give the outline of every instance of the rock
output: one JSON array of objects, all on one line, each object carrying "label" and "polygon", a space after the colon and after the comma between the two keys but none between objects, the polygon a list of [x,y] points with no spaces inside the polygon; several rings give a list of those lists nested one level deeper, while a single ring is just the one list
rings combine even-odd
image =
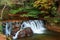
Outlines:
[{"label": "rock", "polygon": [[18,38],[24,37],[28,37],[33,35],[33,30],[32,32],[31,28],[28,27],[26,28],[20,32],[19,33]]},{"label": "rock", "polygon": [[15,34],[19,29],[19,27],[14,27],[11,33],[11,35],[15,35]]},{"label": "rock", "polygon": [[[17,37],[18,39],[24,37],[28,37],[33,35],[33,30],[32,32],[31,28],[27,27],[28,28],[25,28],[21,31],[19,33]],[[16,35],[16,34],[20,29],[17,27],[16,27],[12,30],[11,37],[12,37]]]},{"label": "rock", "polygon": [[45,26],[48,30],[60,33],[60,26],[54,25],[52,25],[48,23],[47,25],[47,22]]},{"label": "rock", "polygon": [[32,32],[31,28],[28,27],[26,28],[20,32],[19,33],[18,38],[24,37],[28,37],[33,35],[33,30]]}]

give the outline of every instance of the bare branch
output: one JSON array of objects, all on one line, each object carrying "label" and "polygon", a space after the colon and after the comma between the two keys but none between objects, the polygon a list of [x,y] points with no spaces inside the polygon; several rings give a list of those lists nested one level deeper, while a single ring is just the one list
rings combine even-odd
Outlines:
[{"label": "bare branch", "polygon": [[4,9],[6,8],[6,4],[5,4],[1,12],[1,18],[2,20]]}]

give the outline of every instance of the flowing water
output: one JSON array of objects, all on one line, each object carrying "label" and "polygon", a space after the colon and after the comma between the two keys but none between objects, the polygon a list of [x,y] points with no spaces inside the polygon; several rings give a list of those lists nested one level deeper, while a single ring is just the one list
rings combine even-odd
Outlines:
[{"label": "flowing water", "polygon": [[[20,31],[24,30],[25,28],[30,27],[32,30],[34,34],[39,34],[40,35],[46,33],[46,29],[47,30],[44,26],[44,22],[41,20],[30,20],[26,21],[23,21],[20,26],[19,28],[20,28],[15,34],[13,37],[13,39],[17,39],[17,37]],[[5,28],[5,32],[6,36],[11,35],[12,27],[12,22],[6,22]],[[20,24],[16,23],[18,27],[18,25]],[[50,33],[49,30],[48,32]],[[54,34],[54,33],[53,32],[53,34]]]},{"label": "flowing water", "polygon": [[39,20],[28,20],[30,21],[26,21],[22,23],[21,28],[23,29],[27,27],[30,27],[32,29],[33,33],[40,34],[44,33],[44,30],[46,30],[46,28],[44,28],[44,24],[43,21]]},{"label": "flowing water", "polygon": [[12,27],[11,21],[10,23],[6,22],[5,32],[6,36],[11,35]]}]

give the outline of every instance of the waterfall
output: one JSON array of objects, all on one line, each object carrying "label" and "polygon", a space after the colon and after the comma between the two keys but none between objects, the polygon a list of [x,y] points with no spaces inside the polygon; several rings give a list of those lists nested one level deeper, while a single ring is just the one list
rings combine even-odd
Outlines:
[{"label": "waterfall", "polygon": [[[43,31],[47,29],[45,28],[44,27],[44,22],[41,20],[30,20],[26,21],[23,21],[21,25],[20,23],[21,26],[19,30],[19,31],[18,30],[12,38],[15,39],[19,38],[18,37],[19,32],[25,29],[25,28],[30,27],[34,34],[43,34],[45,32]],[[12,23],[11,22],[7,23],[9,22],[6,22],[5,33],[7,36],[10,35],[11,35],[12,27]],[[18,24],[17,22],[16,26],[20,25]]]},{"label": "waterfall", "polygon": [[47,30],[44,28],[44,24],[42,20],[31,20],[27,21],[24,21],[21,26],[22,29],[29,27],[32,29],[33,33],[40,34],[44,33],[44,30]]},{"label": "waterfall", "polygon": [[45,27],[44,29],[44,24],[42,20],[30,20],[28,21],[24,21],[21,25],[21,27],[19,31],[17,31],[15,36],[13,36],[13,39],[17,39],[17,37],[20,31],[21,31],[25,28],[30,27],[32,30],[34,34],[43,34],[45,32],[43,31],[47,29]]},{"label": "waterfall", "polygon": [[11,35],[12,27],[11,21],[10,23],[6,22],[5,32],[6,36]]}]

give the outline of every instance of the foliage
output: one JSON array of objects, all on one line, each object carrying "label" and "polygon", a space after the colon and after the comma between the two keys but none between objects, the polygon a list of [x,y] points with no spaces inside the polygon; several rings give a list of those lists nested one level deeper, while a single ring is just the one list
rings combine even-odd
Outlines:
[{"label": "foliage", "polygon": [[41,15],[45,16],[43,18],[48,22],[55,24],[60,22],[60,18],[56,16],[60,15],[57,13],[57,8],[55,0],[38,0],[34,2],[33,7],[34,7],[40,10],[40,12],[44,13]]},{"label": "foliage", "polygon": [[50,18],[52,17],[48,17],[46,20],[51,23],[51,22],[56,24],[60,22],[60,18],[56,17]]},{"label": "foliage", "polygon": [[50,0],[38,0],[36,1],[35,1],[33,6],[37,8],[37,7],[42,8],[44,7],[46,9],[50,9],[53,4],[54,6],[54,4],[53,0],[52,1]]},{"label": "foliage", "polygon": [[[27,12],[27,14],[20,15],[21,17],[33,17],[33,18],[37,18],[43,16],[43,19],[46,19],[46,20],[54,23],[60,20],[59,18],[57,18],[57,7],[55,2],[55,0],[37,0],[35,1],[35,0],[30,0],[28,2],[26,1],[24,2],[24,5],[22,7],[21,6],[19,8],[15,6],[13,7],[9,11],[10,14],[15,14],[19,12]],[[10,2],[7,2],[7,0],[6,0],[6,3],[8,3],[7,5],[10,5],[12,2],[10,1]],[[52,20],[53,18],[54,20]],[[14,9],[14,8],[16,8]],[[11,2],[11,3],[10,2]],[[10,3],[10,4],[9,3]],[[39,16],[38,15],[39,15]]]},{"label": "foliage", "polygon": [[21,15],[22,17],[26,16],[27,17],[31,17],[38,18],[40,16],[38,16],[40,13],[40,11],[36,9],[32,8],[33,9],[28,9],[24,10],[28,13],[26,14]]},{"label": "foliage", "polygon": [[0,25],[0,33],[2,33],[2,25]]},{"label": "foliage", "polygon": [[12,5],[13,7],[13,3],[12,0],[0,0],[0,5],[4,5],[5,4],[11,7]]},{"label": "foliage", "polygon": [[[48,0],[40,0],[34,1],[30,0],[29,4],[28,2],[25,2],[25,3],[24,7],[19,8],[15,10],[13,9],[10,10],[10,13],[15,14],[18,12],[20,12],[25,11],[29,13],[25,15],[25,14],[21,16],[33,17],[37,16],[36,17],[38,16],[36,15],[42,14],[44,17],[47,13],[48,14],[55,16],[56,14],[57,7],[55,5],[55,1],[53,0],[52,1]],[[35,12],[34,13],[34,11],[35,11]],[[39,13],[39,11],[40,11],[40,12]]]},{"label": "foliage", "polygon": [[[55,6],[55,1],[53,0],[38,0],[34,2],[33,7],[36,7],[34,8],[40,9],[40,11],[47,11],[48,14],[49,13],[51,12],[52,13],[56,11],[57,9],[56,4]],[[45,13],[47,13],[45,12],[43,12]]]},{"label": "foliage", "polygon": [[13,1],[11,0],[0,0],[0,5],[2,6],[3,4],[3,7],[0,14],[1,14],[0,20],[1,19],[2,20],[3,19],[3,15],[4,11],[7,6],[12,7],[13,5]]}]

